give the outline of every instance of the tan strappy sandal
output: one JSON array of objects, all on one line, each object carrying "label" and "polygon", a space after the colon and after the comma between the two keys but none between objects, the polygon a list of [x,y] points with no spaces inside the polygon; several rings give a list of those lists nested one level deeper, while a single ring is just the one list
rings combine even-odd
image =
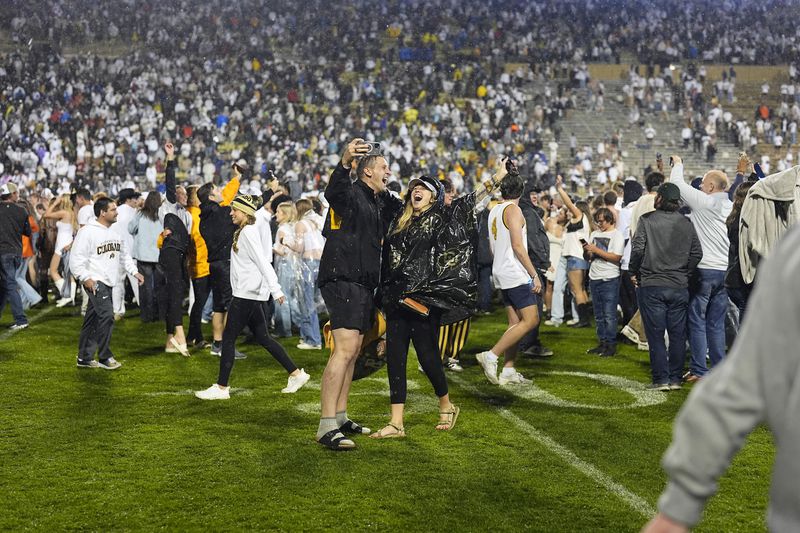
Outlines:
[{"label": "tan strappy sandal", "polygon": [[[389,422],[385,427],[378,431],[370,435],[370,438],[378,439],[399,438],[404,438],[406,435],[403,427],[399,427]],[[390,432],[386,433],[387,428]]]},{"label": "tan strappy sandal", "polygon": [[440,416],[447,416],[446,420],[440,420],[435,426],[438,431],[448,431],[452,430],[455,426],[457,420],[460,413],[460,408],[453,404],[450,410],[446,411],[440,412]]}]

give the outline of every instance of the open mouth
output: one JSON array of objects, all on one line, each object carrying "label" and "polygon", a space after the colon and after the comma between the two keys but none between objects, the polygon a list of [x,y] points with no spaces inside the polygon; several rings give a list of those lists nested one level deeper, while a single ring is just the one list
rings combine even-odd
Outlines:
[{"label": "open mouth", "polygon": [[412,196],[412,201],[415,202],[421,202],[423,198],[423,195],[420,193],[414,193]]}]

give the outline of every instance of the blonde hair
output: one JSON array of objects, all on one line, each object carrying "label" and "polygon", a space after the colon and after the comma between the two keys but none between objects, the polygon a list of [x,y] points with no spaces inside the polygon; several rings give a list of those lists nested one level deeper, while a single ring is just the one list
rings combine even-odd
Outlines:
[{"label": "blonde hair", "polygon": [[296,207],[291,201],[287,201],[281,203],[277,206],[276,213],[282,213],[286,218],[285,222],[289,223],[297,221],[298,216]]},{"label": "blonde hair", "polygon": [[70,222],[75,232],[78,228],[77,217],[74,209],[74,205],[69,194],[64,194],[60,196],[60,201],[58,202],[59,210],[68,212],[69,214]]},{"label": "blonde hair", "polygon": [[245,226],[255,224],[255,217],[252,215],[243,212],[239,210],[239,211],[246,215],[247,218],[245,222],[238,227],[235,231],[233,237],[232,247],[234,252],[238,253],[238,239],[240,234],[242,230]]},{"label": "blonde hair", "polygon": [[191,185],[186,188],[187,198],[187,205],[190,207],[199,207],[200,203],[199,199],[197,195],[197,191],[199,187],[198,185]]},{"label": "blonde hair", "polygon": [[104,192],[96,192],[92,197],[92,201],[95,202],[100,199],[103,198],[109,198],[108,194]]},{"label": "blonde hair", "polygon": [[[410,200],[406,202],[403,212],[397,220],[395,226],[391,232],[392,235],[404,231],[409,225],[412,219],[415,215],[411,201]],[[426,206],[421,209],[418,214],[424,213],[434,205],[435,200],[433,200]]]},{"label": "blonde hair", "polygon": [[299,199],[295,204],[298,219],[302,219],[304,215],[308,212],[313,210],[313,203],[308,199]]}]

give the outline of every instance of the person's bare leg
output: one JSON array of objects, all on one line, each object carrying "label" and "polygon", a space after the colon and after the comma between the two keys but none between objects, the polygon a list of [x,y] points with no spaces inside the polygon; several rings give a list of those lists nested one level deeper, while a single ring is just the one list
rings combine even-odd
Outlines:
[{"label": "person's bare leg", "polygon": [[[510,326],[492,348],[491,352],[499,356],[505,353],[505,366],[513,366],[513,361],[516,356],[516,347],[520,340],[532,329],[538,324],[539,320],[538,313],[538,309],[536,305],[532,305],[517,311],[510,307],[507,308]],[[508,364],[509,354],[511,354],[511,365]],[[512,352],[508,351],[513,348]]]},{"label": "person's bare leg", "polygon": [[184,345],[186,344],[186,340],[183,326],[182,325],[180,326],[176,326],[174,335],[175,339],[178,344]]},{"label": "person's bare leg", "polygon": [[552,300],[553,296],[554,286],[553,282],[547,280],[544,298],[544,302],[547,309],[550,310],[552,309]]},{"label": "person's bare leg", "polygon": [[[363,336],[358,330],[351,330],[340,328],[332,331],[334,339],[334,349],[323,373],[321,385],[321,418],[334,418],[338,409],[342,404],[341,399],[343,393],[349,391],[354,365],[360,349]],[[343,404],[346,410],[346,396]]]},{"label": "person's bare leg", "polygon": [[63,278],[58,274],[58,269],[61,259],[61,255],[53,254],[50,264],[48,272],[53,282],[57,282]]},{"label": "person's bare leg", "polygon": [[222,339],[224,328],[226,313],[214,312],[212,318],[212,329],[213,341],[217,343],[221,343]]},{"label": "person's bare leg", "polygon": [[[351,359],[347,368],[336,405],[336,412],[346,412],[351,385],[358,353],[360,353],[361,345],[361,341],[359,341],[359,346],[356,352],[356,356]],[[363,334],[361,338],[363,341]]]},{"label": "person's bare leg", "polygon": [[575,299],[576,304],[579,305],[584,304],[588,302],[588,296],[583,286],[584,276],[584,270],[571,270],[568,274],[569,285]]}]

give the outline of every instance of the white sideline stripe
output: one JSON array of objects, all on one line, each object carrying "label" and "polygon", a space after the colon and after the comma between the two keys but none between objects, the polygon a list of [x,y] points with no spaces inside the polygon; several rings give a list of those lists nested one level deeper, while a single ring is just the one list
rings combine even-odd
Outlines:
[{"label": "white sideline stripe", "polygon": [[[593,465],[578,457],[577,455],[507,409],[503,408],[493,407],[504,418],[511,422],[527,435],[566,462],[574,468],[602,486],[644,517],[649,519],[656,514],[656,509],[640,496],[632,492],[617,482]],[[451,377],[450,381],[457,383],[461,388],[484,399],[486,395],[470,384],[457,377]]]},{"label": "white sideline stripe", "polygon": [[[29,318],[29,324],[31,324],[35,321],[56,309],[56,307],[52,306],[44,309],[35,315]],[[0,335],[0,342],[7,339],[16,333],[23,330],[8,330]]]}]

